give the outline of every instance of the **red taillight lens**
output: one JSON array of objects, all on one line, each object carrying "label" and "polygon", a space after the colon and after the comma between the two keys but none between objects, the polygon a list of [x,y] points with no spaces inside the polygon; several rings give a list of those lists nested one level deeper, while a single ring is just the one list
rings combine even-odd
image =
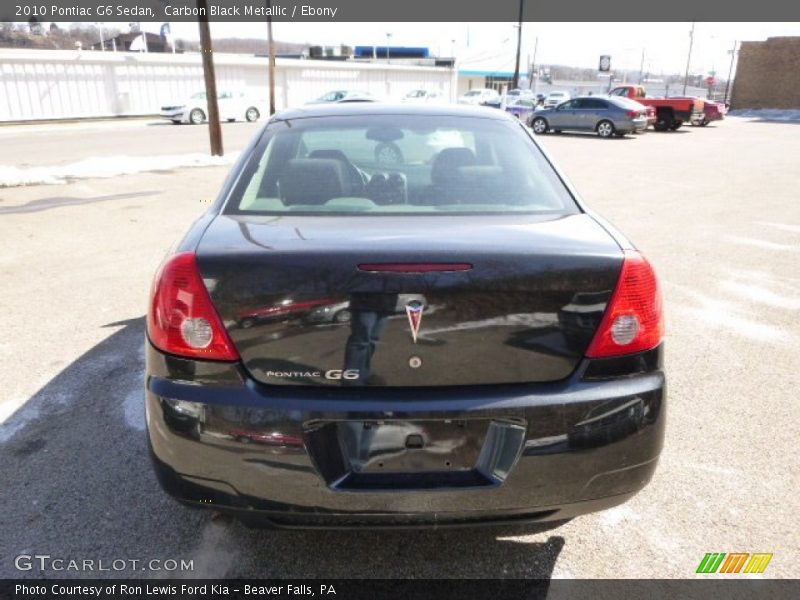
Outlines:
[{"label": "red taillight lens", "polygon": [[230,361],[238,360],[239,356],[218,315],[202,280],[194,252],[185,252],[174,255],[162,266],[154,282],[147,323],[149,340],[159,349],[167,353],[194,358]]},{"label": "red taillight lens", "polygon": [[654,348],[661,342],[664,330],[662,301],[656,275],[648,261],[636,251],[626,251],[619,279],[598,329],[586,353],[588,358],[600,358],[634,353]]},{"label": "red taillight lens", "polygon": [[639,116],[640,116],[640,112],[632,110],[627,112],[627,116],[631,118],[635,118]]}]

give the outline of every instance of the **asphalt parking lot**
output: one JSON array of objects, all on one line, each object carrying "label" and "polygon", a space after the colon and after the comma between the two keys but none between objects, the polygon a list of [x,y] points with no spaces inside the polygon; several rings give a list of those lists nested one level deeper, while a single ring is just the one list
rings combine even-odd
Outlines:
[{"label": "asphalt parking lot", "polygon": [[[18,572],[13,557],[36,553],[71,559],[193,559],[193,577],[591,577],[690,578],[706,552],[769,552],[775,554],[763,577],[795,577],[800,566],[797,527],[800,512],[796,357],[800,339],[800,208],[797,191],[800,168],[800,124],[763,122],[732,118],[710,127],[605,140],[581,134],[544,135],[544,143],[591,206],[625,232],[650,258],[661,276],[667,312],[668,427],[666,445],[654,481],[629,503],[607,512],[581,517],[555,529],[473,529],[391,532],[253,531],[226,519],[184,509],[167,498],[157,486],[146,453],[142,401],[144,316],[151,277],[163,254],[214,197],[228,167],[180,169],[28,187],[0,188],[0,276],[3,282],[0,348],[0,490],[0,577],[81,575],[73,572]],[[101,127],[79,134],[63,126],[40,126],[39,143],[1,144],[0,165],[51,164],[93,156],[91,139],[114,138],[102,151],[175,153],[206,150],[205,129],[141,124]],[[228,150],[240,148],[256,128],[239,124],[224,128]],[[0,141],[29,136],[18,130],[0,131]],[[158,576],[165,573],[127,570],[117,576]]]}]

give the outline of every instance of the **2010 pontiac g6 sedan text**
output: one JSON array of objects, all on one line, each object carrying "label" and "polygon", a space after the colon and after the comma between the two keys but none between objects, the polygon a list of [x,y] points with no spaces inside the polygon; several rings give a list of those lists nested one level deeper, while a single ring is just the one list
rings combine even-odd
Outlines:
[{"label": "2010 pontiac g6 sedan text", "polygon": [[525,127],[504,112],[483,108],[373,104],[307,107],[276,114],[243,153],[211,209],[197,221],[156,273],[148,315],[146,393],[148,433],[156,472],[165,490],[185,503],[229,511],[246,521],[279,526],[437,525],[560,520],[623,503],[650,481],[664,440],[665,378],[662,368],[662,308],[656,276],[647,260],[620,234],[584,206]]}]

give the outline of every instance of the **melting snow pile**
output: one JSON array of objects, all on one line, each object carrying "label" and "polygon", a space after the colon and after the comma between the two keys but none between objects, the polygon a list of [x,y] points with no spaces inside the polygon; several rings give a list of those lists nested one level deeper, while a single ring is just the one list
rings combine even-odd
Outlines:
[{"label": "melting snow pile", "polygon": [[731,116],[757,119],[769,121],[800,121],[800,109],[737,109],[727,113]]},{"label": "melting snow pile", "polygon": [[223,157],[215,157],[198,153],[166,156],[142,156],[132,157],[126,156],[94,157],[64,165],[33,167],[19,167],[0,165],[0,187],[9,187],[44,184],[63,184],[75,179],[98,178],[105,178],[150,171],[163,171],[179,168],[230,165],[237,159],[239,153],[231,153]]}]

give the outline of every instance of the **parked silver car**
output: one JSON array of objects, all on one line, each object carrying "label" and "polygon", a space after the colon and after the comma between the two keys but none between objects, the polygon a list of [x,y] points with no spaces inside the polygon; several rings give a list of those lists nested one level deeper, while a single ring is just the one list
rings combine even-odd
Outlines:
[{"label": "parked silver car", "polygon": [[543,134],[549,131],[559,132],[563,130],[591,131],[604,138],[608,138],[615,135],[619,136],[647,129],[647,117],[644,111],[636,109],[628,103],[615,98],[587,96],[575,98],[550,109],[540,110],[531,115],[528,124],[536,134]]}]

